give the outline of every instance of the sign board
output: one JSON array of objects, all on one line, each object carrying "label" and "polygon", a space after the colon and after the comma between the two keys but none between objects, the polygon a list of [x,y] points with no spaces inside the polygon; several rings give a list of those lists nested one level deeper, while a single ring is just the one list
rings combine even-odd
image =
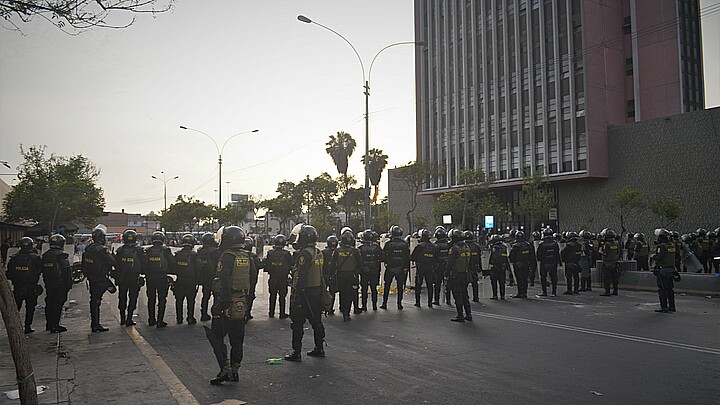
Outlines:
[{"label": "sign board", "polygon": [[557,208],[550,208],[549,211],[548,219],[551,220],[557,220],[558,215]]},{"label": "sign board", "polygon": [[447,225],[451,225],[452,223],[452,216],[450,215],[443,215],[443,224]]},{"label": "sign board", "polygon": [[485,226],[486,229],[490,229],[494,228],[494,216],[490,215],[486,215],[484,218]]}]

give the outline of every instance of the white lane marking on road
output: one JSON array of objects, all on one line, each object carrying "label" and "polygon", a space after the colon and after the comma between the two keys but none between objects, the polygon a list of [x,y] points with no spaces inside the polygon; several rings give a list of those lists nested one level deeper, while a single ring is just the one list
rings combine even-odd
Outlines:
[{"label": "white lane marking on road", "polygon": [[[688,350],[709,354],[720,355],[720,349],[704,347],[686,344],[679,342],[673,342],[612,332],[560,324],[549,322],[515,317],[488,313],[475,311],[472,312],[474,316],[480,316],[495,319],[528,324],[589,334],[613,338],[674,348],[678,348]],[[449,312],[455,312],[455,310],[450,308],[438,308]]]}]

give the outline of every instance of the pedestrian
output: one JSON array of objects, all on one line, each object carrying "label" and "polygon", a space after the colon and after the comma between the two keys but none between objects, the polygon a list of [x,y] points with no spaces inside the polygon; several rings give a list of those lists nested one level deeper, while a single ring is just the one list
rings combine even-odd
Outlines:
[{"label": "pedestrian", "polygon": [[115,253],[115,271],[110,275],[113,275],[119,291],[118,302],[118,308],[120,312],[120,325],[131,326],[136,324],[133,320],[133,314],[136,308],[140,290],[145,281],[141,278],[143,255],[142,248],[137,245],[137,233],[133,230],[126,230],[122,236],[123,245],[121,245]]},{"label": "pedestrian", "polygon": [[515,234],[515,243],[512,245],[509,256],[509,260],[512,264],[517,281],[517,294],[512,298],[527,298],[528,281],[530,270],[532,267],[536,266],[535,254],[534,247],[525,240],[525,235],[523,231],[517,231]]},{"label": "pedestrian", "polygon": [[198,285],[202,288],[201,307],[201,322],[209,321],[211,318],[208,312],[209,302],[212,292],[212,286],[216,273],[217,265],[220,255],[215,238],[213,233],[207,232],[202,235],[201,240],[202,246],[198,249],[196,258],[197,258],[196,266],[198,275]]},{"label": "pedestrian", "polygon": [[428,297],[427,298],[427,304],[430,309],[433,306],[432,299],[433,301],[435,269],[438,263],[436,248],[430,241],[431,232],[425,228],[418,231],[419,237],[419,243],[416,245],[411,254],[411,260],[416,264],[415,285],[415,306],[420,307],[422,285],[424,280],[426,285]]},{"label": "pedestrian", "polygon": [[542,291],[538,296],[547,296],[547,277],[550,276],[550,282],[552,286],[552,296],[556,296],[557,285],[558,281],[557,272],[557,268],[560,262],[560,252],[558,243],[553,238],[553,230],[549,227],[543,230],[543,240],[538,246],[536,254],[536,258],[540,265],[540,271]]},{"label": "pedestrian", "polygon": [[64,252],[66,239],[60,234],[54,234],[49,239],[49,248],[42,257],[43,265],[42,273],[46,291],[45,305],[46,325],[46,329],[53,333],[60,333],[68,330],[64,326],[60,325],[60,320],[64,303],[67,301],[68,293],[72,287],[72,277],[68,254]]},{"label": "pedestrian", "polygon": [[196,319],[194,315],[195,300],[197,293],[196,287],[198,278],[196,265],[197,261],[197,254],[193,251],[196,240],[194,236],[188,233],[182,236],[180,241],[181,249],[175,253],[171,268],[171,272],[177,276],[173,288],[175,299],[176,318],[177,324],[182,324],[184,310],[182,305],[186,304],[187,314],[186,320],[189,326],[197,323]]},{"label": "pedestrian", "polygon": [[279,234],[273,238],[273,246],[268,252],[263,266],[265,271],[269,276],[268,282],[269,300],[269,318],[274,317],[277,302],[279,305],[279,318],[284,319],[288,317],[286,310],[286,299],[288,291],[288,278],[294,262],[291,254],[285,247],[287,242],[285,235]]},{"label": "pedestrian", "polygon": [[298,362],[302,361],[301,349],[304,332],[304,325],[307,319],[313,328],[315,348],[306,355],[313,357],[325,357],[324,347],[325,329],[321,319],[323,287],[322,273],[323,255],[316,247],[318,236],[316,229],[312,226],[300,223],[294,228],[290,238],[297,253],[295,266],[292,272],[292,288],[290,302],[290,310],[292,337],[292,352],[283,358],[288,361]]},{"label": "pedestrian", "polygon": [[490,273],[492,293],[493,293],[491,300],[498,300],[498,288],[500,295],[500,299],[505,300],[505,278],[507,269],[509,265],[507,249],[503,241],[502,235],[495,234],[490,237],[489,241],[491,250],[490,257]]},{"label": "pedestrian", "polygon": [[566,280],[566,291],[563,293],[567,295],[579,294],[579,288],[580,262],[582,258],[582,245],[577,241],[578,237],[577,233],[572,231],[567,233],[568,242],[565,245],[561,252],[561,258],[564,263]]},{"label": "pedestrian", "polygon": [[[599,250],[602,260],[602,265],[601,269],[603,278],[604,293],[599,295],[603,296],[618,295],[619,273],[617,262],[620,258],[621,251],[620,246],[616,239],[616,233],[611,229],[606,228],[601,232],[600,236],[603,242]],[[611,294],[610,290],[611,284],[613,288],[613,292]]]},{"label": "pedestrian", "polygon": [[669,232],[664,229],[660,229],[657,238],[657,244],[652,259],[655,264],[653,270],[657,280],[659,300],[661,308],[654,311],[663,313],[676,312],[674,292],[673,290],[675,277],[679,278],[679,274],[674,266],[675,247],[669,238]]},{"label": "pedestrian", "polygon": [[109,330],[100,323],[100,308],[103,296],[106,291],[115,292],[116,288],[109,278],[109,274],[116,262],[114,256],[107,250],[106,243],[106,236],[107,228],[101,224],[94,228],[91,233],[92,243],[86,248],[82,258],[82,271],[89,283],[90,295],[91,328],[92,332],[105,332]]},{"label": "pedestrian", "polygon": [[7,267],[6,276],[12,283],[15,302],[19,311],[22,307],[23,301],[26,307],[24,329],[25,334],[33,333],[32,324],[38,296],[42,293],[39,283],[39,278],[43,268],[43,263],[41,258],[34,250],[34,243],[32,238],[28,237],[22,237],[19,242],[20,251],[12,256],[9,261]]},{"label": "pedestrian", "polygon": [[434,246],[435,244],[438,260],[438,266],[436,267],[435,278],[436,282],[434,288],[434,296],[433,305],[439,305],[440,295],[441,290],[443,291],[446,304],[450,305],[450,290],[444,279],[450,247],[447,236],[447,232],[445,228],[441,226],[436,227],[434,234],[435,238]]},{"label": "pedestrian", "polygon": [[[465,230],[464,233],[465,242],[470,250],[471,258],[469,275],[470,277],[470,283],[473,294],[472,302],[479,302],[479,276],[482,272],[481,255],[481,249],[479,244],[475,240],[475,236],[473,232],[469,230]],[[510,275],[513,275],[510,270]]]},{"label": "pedestrian", "polygon": [[383,248],[385,260],[384,288],[383,295],[383,304],[379,307],[382,309],[387,309],[387,303],[392,281],[395,279],[397,288],[397,307],[399,311],[403,309],[402,304],[405,280],[409,271],[410,259],[409,245],[402,239],[403,231],[401,227],[394,225],[390,230],[391,240],[387,242]]},{"label": "pedestrian", "polygon": [[371,300],[373,310],[377,310],[377,298],[378,300],[377,288],[380,283],[381,263],[383,261],[384,253],[382,249],[377,242],[374,231],[367,229],[363,232],[362,239],[362,243],[359,249],[362,258],[361,281],[362,311],[367,311],[368,290],[370,290]]},{"label": "pedestrian", "polygon": [[634,235],[635,245],[633,249],[634,254],[632,259],[636,260],[637,264],[637,270],[641,271],[644,270],[649,270],[649,264],[648,260],[649,254],[649,245],[645,239],[645,235],[642,233],[637,233]]},{"label": "pedestrian", "polygon": [[580,242],[581,246],[581,259],[579,263],[580,265],[580,292],[592,291],[591,272],[592,251],[591,234],[588,230],[581,230],[579,235],[581,238]]},{"label": "pedestrian", "polygon": [[[248,310],[251,297],[251,287],[256,281],[258,273],[254,263],[245,249],[245,232],[238,226],[229,226],[219,229],[221,255],[218,262],[217,276],[213,289],[212,324],[210,329],[205,326],[206,334],[209,339],[218,363],[220,371],[216,377],[210,380],[211,385],[219,385],[226,381],[239,381],[239,370],[243,356],[243,349],[245,330],[245,326],[248,320]],[[229,360],[224,338],[228,335],[231,348]]]},{"label": "pedestrian", "polygon": [[155,231],[151,236],[151,246],[146,249],[145,252],[143,271],[146,276],[146,291],[148,299],[148,325],[163,328],[168,325],[164,320],[169,286],[168,281],[168,271],[170,266],[174,259],[170,249],[165,244],[165,234],[160,231]]},{"label": "pedestrian", "polygon": [[472,321],[472,312],[467,290],[470,278],[471,264],[471,253],[469,248],[465,242],[465,236],[461,230],[453,228],[450,232],[450,237],[452,245],[449,251],[448,259],[445,277],[452,289],[457,313],[456,317],[451,319],[452,322],[464,323],[466,321]]},{"label": "pedestrian", "polygon": [[331,298],[329,308],[326,313],[333,316],[335,311],[334,309],[335,297],[338,292],[337,275],[331,267],[331,260],[335,250],[338,248],[339,241],[336,235],[329,235],[326,240],[326,247],[321,251],[323,258],[322,274],[324,279],[324,283],[325,287],[328,291]]},{"label": "pedestrian", "polygon": [[[355,239],[352,230],[347,229],[340,235],[340,246],[333,253],[331,257],[330,268],[331,273],[336,274],[337,284],[340,300],[340,310],[343,316],[343,321],[347,322],[351,320],[350,309],[353,302],[357,297],[360,270],[362,266],[362,259],[359,251],[355,246]],[[356,314],[361,312],[356,306]]]}]

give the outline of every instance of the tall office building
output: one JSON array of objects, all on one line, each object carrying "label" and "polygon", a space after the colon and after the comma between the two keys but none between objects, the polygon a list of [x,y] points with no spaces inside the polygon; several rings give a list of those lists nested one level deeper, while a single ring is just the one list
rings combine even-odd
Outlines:
[{"label": "tall office building", "polygon": [[441,175],[423,187],[426,194],[438,193],[458,185],[458,174],[464,168],[481,168],[496,180],[494,187],[518,187],[526,171],[544,170],[555,184],[559,181],[608,177],[608,126],[674,115],[703,108],[703,93],[699,7],[698,0],[415,0],[415,40],[427,42],[426,49],[416,53],[417,160],[437,163]]}]

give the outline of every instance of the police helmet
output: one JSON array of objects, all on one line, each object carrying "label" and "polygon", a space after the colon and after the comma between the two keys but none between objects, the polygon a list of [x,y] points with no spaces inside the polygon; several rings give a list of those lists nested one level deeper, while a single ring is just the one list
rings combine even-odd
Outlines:
[{"label": "police helmet", "polygon": [[93,242],[104,244],[106,243],[106,237],[107,229],[104,225],[100,224],[99,224],[92,230],[91,235]]},{"label": "police helmet", "polygon": [[338,239],[336,235],[331,235],[327,237],[326,241],[327,247],[333,249],[337,248],[339,240]]},{"label": "police helmet", "polygon": [[362,241],[363,239],[364,231],[360,231],[362,232],[358,232],[356,236],[356,240],[358,241]]},{"label": "police helmet", "polygon": [[195,237],[191,234],[189,233],[184,235],[183,235],[180,242],[181,242],[181,246],[186,247],[192,247],[195,245],[196,241]]},{"label": "police helmet", "polygon": [[436,239],[443,239],[447,238],[447,232],[444,227],[437,227],[435,230],[435,231],[434,235]]},{"label": "police helmet", "polygon": [[715,231],[711,231],[709,232],[708,233],[708,238],[711,239],[717,239],[718,235]]},{"label": "police helmet", "polygon": [[604,230],[604,240],[607,241],[611,241],[615,239],[616,238],[616,234],[614,230],[608,228]]},{"label": "police helmet", "polygon": [[202,245],[207,247],[216,245],[215,236],[213,233],[207,232],[202,235],[201,240]]},{"label": "police helmet", "polygon": [[252,252],[252,250],[255,245],[254,241],[252,238],[248,237],[246,237],[243,243],[243,250],[247,251],[248,252]]},{"label": "police helmet", "polygon": [[589,231],[585,230],[581,230],[579,234],[579,236],[583,238],[584,239],[589,239],[591,238],[591,234]]},{"label": "police helmet", "polygon": [[503,242],[503,239],[501,235],[499,234],[493,234],[489,239],[489,243],[492,245],[499,244]]},{"label": "police helmet", "polygon": [[440,225],[439,225],[434,229],[435,233],[439,231],[437,230],[441,230],[445,232],[446,234],[447,232],[446,228]]},{"label": "police helmet", "polygon": [[49,244],[50,248],[55,248],[64,249],[65,243],[66,240],[64,236],[60,234],[53,234],[49,239]]},{"label": "police helmet", "polygon": [[661,243],[667,242],[669,241],[670,233],[665,229],[660,229],[656,230],[657,240],[657,241]]},{"label": "police helmet", "polygon": [[281,234],[277,234],[273,239],[273,245],[276,247],[284,248],[286,246],[287,242],[285,235]]},{"label": "police helmet", "polygon": [[473,232],[469,230],[466,230],[462,233],[464,233],[464,236],[465,240],[474,240],[475,238],[475,236]]},{"label": "police helmet", "polygon": [[554,233],[554,232],[549,226],[542,231],[542,234],[543,238],[552,237],[553,237]]},{"label": "police helmet", "polygon": [[165,235],[163,232],[159,231],[155,231],[151,236],[151,243],[154,245],[160,245],[164,243],[165,239]]},{"label": "police helmet", "polygon": [[340,241],[342,245],[347,247],[351,247],[355,245],[355,240],[354,236],[352,232],[346,232],[341,235],[340,240]]},{"label": "police helmet", "polygon": [[314,246],[318,239],[318,234],[316,228],[310,225],[303,225],[299,231],[297,240],[297,244],[299,247]]},{"label": "police helmet", "polygon": [[122,237],[122,239],[123,243],[131,245],[136,243],[137,241],[137,232],[131,229],[127,229],[129,230],[124,231]]},{"label": "police helmet", "polygon": [[218,232],[221,232],[221,236],[220,247],[223,249],[238,247],[242,248],[245,241],[246,236],[244,231],[240,227],[236,226],[228,226],[223,228]]},{"label": "police helmet", "polygon": [[454,228],[455,229],[451,229],[449,233],[450,239],[452,243],[456,243],[460,242],[464,240],[464,235],[462,231]]},{"label": "police helmet", "polygon": [[380,240],[380,236],[379,235],[376,231],[372,231],[372,235],[373,241],[378,241]]},{"label": "police helmet", "polygon": [[569,240],[575,240],[578,238],[578,234],[577,233],[573,231],[569,231],[568,233],[567,231],[566,238]]},{"label": "police helmet", "polygon": [[670,231],[672,238],[676,240],[680,238],[679,232],[675,231],[672,231],[671,233]]},{"label": "police helmet", "polygon": [[341,229],[340,234],[341,235],[347,232],[350,232],[352,235],[353,231],[351,227],[346,226]]},{"label": "police helmet", "polygon": [[371,231],[373,230],[367,229],[362,233],[362,241],[365,242],[371,242],[375,240],[373,233],[375,232]]},{"label": "police helmet", "polygon": [[400,226],[394,225],[396,226],[392,226],[390,230],[391,237],[396,238],[396,237],[400,237],[402,236],[404,231],[403,230]]},{"label": "police helmet", "polygon": [[554,234],[553,232],[553,236],[552,234],[554,240],[559,242],[562,239],[562,235],[559,233],[555,232]]},{"label": "police helmet", "polygon": [[429,242],[432,235],[429,229],[421,229],[423,230],[419,231],[419,238],[420,242]]},{"label": "police helmet", "polygon": [[532,234],[533,240],[537,240],[540,239],[541,235],[540,232],[537,231],[533,231]]},{"label": "police helmet", "polygon": [[636,234],[636,233],[629,231],[628,230],[628,234],[627,238],[630,239],[634,239]]},{"label": "police helmet", "polygon": [[525,233],[522,231],[517,231],[515,234],[515,240],[520,241],[524,241],[525,239]]},{"label": "police helmet", "polygon": [[34,246],[34,242],[32,238],[26,236],[20,239],[19,244],[20,250],[25,251],[27,251],[32,250]]},{"label": "police helmet", "polygon": [[703,228],[698,228],[696,231],[697,234],[701,237],[705,237],[707,234],[707,230]]},{"label": "police helmet", "polygon": [[639,241],[644,241],[645,239],[645,235],[642,233],[636,233],[634,236],[635,239]]},{"label": "police helmet", "polygon": [[[681,237],[681,241],[687,244],[691,243],[692,242],[692,238],[691,235],[687,234],[683,234]],[[658,240],[660,240],[660,235],[658,235]]]}]

